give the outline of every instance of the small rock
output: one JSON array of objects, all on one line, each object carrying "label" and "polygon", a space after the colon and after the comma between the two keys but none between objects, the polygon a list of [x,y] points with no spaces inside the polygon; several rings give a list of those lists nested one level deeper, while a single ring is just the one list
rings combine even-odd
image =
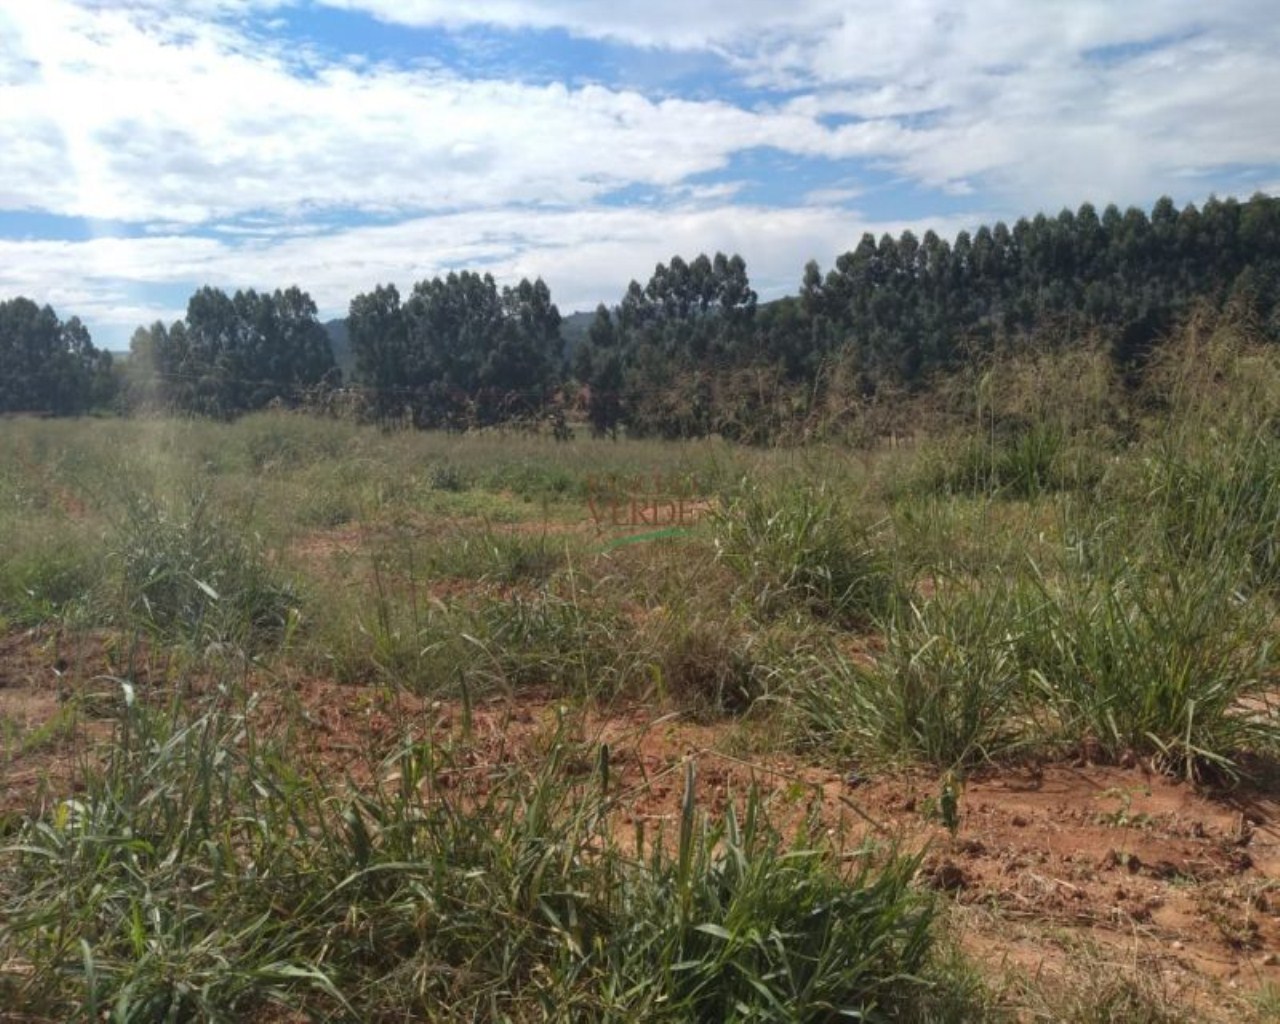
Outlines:
[{"label": "small rock", "polygon": [[1016,814],[1011,818],[1011,823],[1014,827],[1023,828],[1028,826],[1029,822],[1027,818],[1020,814]]},{"label": "small rock", "polygon": [[960,866],[949,860],[945,860],[935,868],[929,878],[929,882],[936,888],[943,891],[952,892],[957,891],[967,886],[969,882],[967,875]]}]

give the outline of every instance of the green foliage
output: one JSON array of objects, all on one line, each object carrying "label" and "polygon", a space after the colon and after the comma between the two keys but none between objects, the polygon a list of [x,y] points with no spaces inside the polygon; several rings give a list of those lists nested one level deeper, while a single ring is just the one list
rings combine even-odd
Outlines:
[{"label": "green foliage", "polygon": [[760,613],[771,616],[795,605],[850,625],[863,624],[891,609],[895,596],[894,565],[873,528],[863,525],[831,490],[824,485],[769,486],[748,481],[714,517],[717,548],[722,560],[741,577],[749,600]]},{"label": "green foliage", "polygon": [[40,307],[29,299],[16,298],[0,303],[0,413],[41,412],[57,415],[74,415],[108,404],[114,390],[111,354],[94,348],[88,331],[76,316],[63,323],[49,306]]},{"label": "green foliage", "polygon": [[1056,711],[1068,736],[1094,743],[1113,758],[1125,751],[1152,754],[1165,770],[1197,779],[1236,774],[1241,753],[1280,750],[1280,735],[1271,706],[1272,661],[1265,609],[1240,595],[1233,566],[1218,559],[1184,566],[1144,567],[1119,556],[1100,575],[1068,573],[1053,581],[1041,580],[1042,607],[1020,639],[1024,664],[1035,672],[1045,697]]},{"label": "green foliage", "polygon": [[1066,439],[1057,429],[1041,423],[1035,423],[1020,429],[1007,431],[998,437],[965,436],[949,444],[942,444],[924,461],[916,487],[924,492],[935,491],[947,494],[987,494],[1019,499],[1029,499],[1069,486],[1069,481],[1063,461]]},{"label": "green foliage", "polygon": [[119,562],[121,577],[121,602],[129,618],[166,639],[195,644],[230,643],[251,651],[279,642],[296,619],[297,597],[291,584],[281,579],[269,564],[258,540],[242,525],[222,519],[213,507],[207,491],[194,491],[181,501],[159,500],[143,493],[131,493],[113,541],[112,554]]},{"label": "green foliage", "polygon": [[561,354],[560,315],[541,279],[499,289],[491,276],[465,272],[419,282],[403,304],[393,285],[353,298],[348,323],[360,382],[372,390],[371,413],[382,422],[407,414],[414,426],[458,428],[489,425],[532,415],[543,407],[549,387],[559,376]]},{"label": "green foliage", "polygon": [[82,532],[46,522],[41,526],[11,526],[6,532],[7,542],[0,550],[0,621],[15,625],[36,625],[61,618],[74,611],[88,612],[91,596],[98,590],[104,568],[103,560],[92,539],[84,536]]},{"label": "green foliage", "polygon": [[159,322],[148,331],[136,332],[131,346],[141,387],[149,388],[159,402],[175,410],[226,419],[276,402],[299,405],[308,390],[326,381],[336,384],[337,376],[329,336],[318,320],[316,305],[309,295],[296,287],[259,294],[251,289],[229,296],[217,288],[203,287],[190,298],[186,318],[167,329]]},{"label": "green foliage", "polygon": [[1016,641],[1027,613],[1021,592],[1002,587],[990,590],[946,590],[923,604],[909,606],[888,621],[885,651],[868,664],[855,661],[835,650],[807,660],[789,692],[803,742],[837,747],[864,762],[921,760],[947,769],[1005,756],[1027,740],[1028,702],[1027,668],[1020,662]]},{"label": "green foliage", "polygon": [[90,770],[83,794],[26,823],[0,854],[3,964],[23,964],[24,983],[7,994],[9,1011],[47,1018],[222,1020],[287,1010],[322,1019],[473,1019],[827,1021],[838,1015],[884,1021],[911,1018],[933,1002],[932,903],[910,886],[918,862],[888,854],[862,857],[853,876],[841,875],[829,853],[784,848],[752,793],[741,821],[731,809],[716,826],[699,813],[692,763],[675,845],[658,836],[629,850],[604,826],[619,797],[609,790],[606,751],[595,775],[576,782],[566,768],[583,753],[557,734],[536,768],[507,765],[480,777],[464,769],[468,750],[408,740],[374,771],[378,781],[357,795],[342,795],[255,727],[255,707],[228,696],[193,714],[145,707],[126,686],[117,736],[101,769]]},{"label": "green foliage", "polygon": [[1164,519],[1166,541],[1176,557],[1191,562],[1222,560],[1238,562],[1243,582],[1275,591],[1280,587],[1280,438],[1270,429],[1211,435],[1204,446],[1170,439],[1160,446],[1153,468],[1154,502]]}]

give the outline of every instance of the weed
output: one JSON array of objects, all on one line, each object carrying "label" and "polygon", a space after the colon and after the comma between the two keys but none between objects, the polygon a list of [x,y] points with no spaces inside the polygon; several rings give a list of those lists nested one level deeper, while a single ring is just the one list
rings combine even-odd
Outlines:
[{"label": "weed", "polygon": [[297,597],[292,586],[276,576],[252,534],[220,519],[205,491],[194,491],[182,503],[156,500],[145,494],[131,494],[124,518],[118,526],[113,550],[121,571],[121,600],[128,616],[161,637],[190,644],[233,643],[251,651],[281,641],[296,618]]},{"label": "weed", "polygon": [[889,621],[885,651],[870,664],[860,664],[835,651],[811,661],[795,682],[792,696],[803,742],[835,745],[861,759],[882,760],[920,759],[945,768],[977,762],[1006,754],[1028,739],[1025,672],[1017,653],[1017,631],[1023,628],[1026,612],[1015,590],[948,592],[918,606],[912,605]]},{"label": "weed", "polygon": [[[843,878],[821,850],[785,850],[754,795],[715,825],[699,812],[692,764],[674,847],[657,837],[628,852],[601,826],[613,803],[604,756],[595,775],[571,782],[561,767],[574,754],[560,737],[535,769],[509,765],[485,775],[457,771],[451,749],[409,740],[385,763],[383,783],[346,795],[290,758],[275,738],[257,732],[255,705],[228,692],[196,715],[127,702],[107,764],[89,772],[86,791],[44,820],[31,820],[0,854],[1,961],[21,973],[2,975],[9,1010],[30,1016],[130,1019],[221,1019],[251,1016],[272,1005],[319,1018],[466,1020],[517,1014],[560,1020],[829,1020],[833,1013],[870,1020],[901,1019],[940,997],[931,977],[933,903],[910,886],[917,861],[884,854]],[[461,780],[455,788],[436,784],[444,773]]]},{"label": "weed", "polygon": [[748,483],[727,507],[715,514],[716,543],[720,558],[740,575],[751,603],[764,616],[797,606],[848,625],[865,625],[891,607],[896,593],[892,561],[875,539],[875,529],[859,524],[835,495],[823,486],[773,487]]},{"label": "weed", "polygon": [[1043,601],[1037,625],[1026,633],[1022,655],[1069,733],[1078,740],[1090,736],[1113,758],[1128,750],[1155,754],[1170,772],[1203,779],[1236,772],[1236,757],[1244,752],[1275,749],[1280,735],[1269,709],[1271,651],[1265,636],[1265,609],[1241,601],[1230,566],[1215,561],[1157,573],[1122,561],[1101,577],[1065,576],[1056,584],[1041,581]]}]

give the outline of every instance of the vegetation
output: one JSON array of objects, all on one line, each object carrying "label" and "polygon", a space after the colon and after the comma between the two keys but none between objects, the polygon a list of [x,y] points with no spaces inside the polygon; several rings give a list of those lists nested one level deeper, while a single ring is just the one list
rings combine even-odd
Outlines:
[{"label": "vegetation", "polygon": [[[1063,761],[1215,793],[1244,785],[1272,799],[1280,748],[1275,647],[1280,595],[1280,346],[1276,346],[1273,200],[1193,211],[1039,219],[955,242],[867,242],[797,299],[759,308],[740,259],[676,260],[597,315],[564,368],[559,313],[541,281],[506,289],[470,273],[359,296],[348,325],[361,390],[341,392],[312,302],[301,291],[195,295],[183,323],[138,332],[118,400],[137,415],[81,421],[11,416],[0,443],[0,831],[0,1015],[22,1020],[804,1020],[1202,1020],[1204,1008],[1077,956],[1080,974],[1007,982],[967,957],[963,924],[981,911],[1006,932],[1035,901],[978,908],[940,894],[965,889],[964,859],[982,852],[964,787],[983,772],[1037,772]],[[0,353],[51,352],[24,387],[73,362],[56,413],[99,405],[107,367],[80,328],[20,300],[0,307]],[[1234,951],[1265,948],[1271,879],[1251,877],[1240,922],[1223,890],[1205,897],[1208,917]],[[1106,896],[1120,905],[1131,882],[1179,873],[1126,846],[1139,821],[1123,792],[1111,857],[1126,875]],[[928,795],[893,796],[922,826],[889,828],[858,787],[924,778]],[[1235,884],[1250,868],[1246,803],[1213,847]],[[1263,985],[1230,1001],[1230,1020],[1265,1019],[1275,992]],[[563,415],[553,439],[513,427],[551,406]],[[1029,870],[1021,882],[1082,894],[1083,877],[1052,879]],[[6,697],[19,692],[46,711],[34,717]]]},{"label": "vegetation", "polygon": [[[981,370],[992,357],[1095,347],[1107,353],[1123,385],[1131,388],[1167,338],[1199,310],[1229,316],[1269,342],[1280,338],[1280,199],[1259,195],[1243,203],[1230,199],[1179,208],[1163,197],[1147,212],[1091,206],[986,226],[945,241],[935,234],[865,237],[824,274],[815,262],[805,266],[798,294],[760,305],[741,256],[720,253],[659,263],[645,285],[632,280],[615,306],[600,305],[587,330],[567,333],[548,286],[540,280],[499,288],[490,276],[465,271],[418,282],[403,300],[394,284],[380,285],[352,299],[347,320],[322,327],[310,296],[295,287],[268,295],[203,288],[191,297],[184,321],[137,330],[126,366],[114,376],[75,319],[64,326],[23,299],[6,304],[0,323],[0,367],[11,382],[0,408],[72,414],[113,401],[126,410],[153,408],[227,418],[278,403],[427,428],[459,429],[551,420],[564,438],[568,419],[582,419],[596,435],[677,438],[713,436],[755,444],[820,437],[865,440],[866,408],[893,403],[897,394],[935,388],[940,380]],[[986,486],[971,473],[1019,477],[1016,486],[1057,487],[1052,462],[1063,437],[1039,427],[1007,438],[985,465],[962,460],[960,485]],[[351,372],[339,397],[334,341]]]},{"label": "vegetation", "polygon": [[0,413],[23,412],[44,412],[60,415],[80,414],[108,400],[111,392],[111,355],[94,348],[87,330],[77,317],[63,323],[49,306],[40,307],[28,299],[17,298],[0,303]]},{"label": "vegetation", "polygon": [[136,331],[131,343],[130,389],[126,396],[133,404],[157,404],[171,410],[225,418],[260,409],[275,401],[296,406],[321,382],[338,383],[329,337],[316,317],[317,309],[311,297],[295,287],[269,294],[238,290],[232,298],[216,288],[204,287],[190,298],[186,319],[166,329],[162,322]]},{"label": "vegetation", "polygon": [[[920,764],[943,774],[941,794],[924,811],[962,830],[963,779],[978,768],[1082,756],[1114,764],[1138,758],[1158,772],[1211,787],[1257,776],[1280,752],[1275,703],[1277,350],[1212,316],[1165,349],[1137,383],[1082,373],[1079,352],[990,364],[967,404],[956,390],[907,399],[931,436],[866,454],[838,448],[756,450],[732,445],[391,432],[279,410],[228,423],[167,419],[11,423],[0,440],[0,530],[21,541],[0,550],[0,636],[35,625],[66,650],[105,644],[92,678],[67,694],[66,717],[24,743],[53,743],[80,718],[109,724],[111,739],[81,754],[74,790],[50,777],[41,800],[0,813],[0,997],[28,1019],[270,1019],[287,1007],[317,1019],[777,1019],[990,1020],[1058,998],[1036,987],[1001,997],[953,952],[946,906],[924,886],[921,854],[864,825],[834,834],[773,821],[781,805],[752,788],[715,800],[691,758],[679,766],[680,813],[668,826],[629,816],[638,790],[587,723],[596,710],[638,700],[700,722],[740,723],[736,751],[798,752],[814,764],[867,776]],[[681,488],[708,510],[675,531],[608,533],[588,512],[588,498]],[[294,692],[316,675],[364,688],[371,723],[339,770],[317,711]],[[1111,1005],[1147,1019],[1179,1019],[1166,1004],[1119,980],[1069,997],[1077,1019],[1105,1019]],[[1057,419],[1034,411],[1044,390],[1090,380],[1093,396]],[[427,731],[408,698],[461,715],[459,727]],[[550,696],[558,710],[520,740],[521,706]],[[492,735],[474,724],[487,707],[509,708]],[[942,473],[954,451],[974,451],[972,466]],[[1096,451],[1086,473],[1073,453],[1087,440]]]}]

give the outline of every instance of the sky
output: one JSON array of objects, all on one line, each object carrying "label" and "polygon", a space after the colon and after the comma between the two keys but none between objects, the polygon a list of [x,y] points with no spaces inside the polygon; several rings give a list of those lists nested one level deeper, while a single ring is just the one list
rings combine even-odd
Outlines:
[{"label": "sky", "polygon": [[827,268],[865,232],[956,231],[1085,203],[1134,205],[1280,192],[1280,24],[1274,0],[873,0],[0,0],[0,300],[22,294],[86,322],[99,346],[123,350],[137,325],[182,317],[189,294],[201,285],[268,290],[296,284],[312,294],[325,318],[343,315],[352,296],[388,282],[407,292],[416,281],[461,269],[492,273],[501,285],[541,275],[564,313],[619,301],[631,279],[646,281],[659,261],[719,251],[741,254],[763,299],[796,292],[807,260]]}]

